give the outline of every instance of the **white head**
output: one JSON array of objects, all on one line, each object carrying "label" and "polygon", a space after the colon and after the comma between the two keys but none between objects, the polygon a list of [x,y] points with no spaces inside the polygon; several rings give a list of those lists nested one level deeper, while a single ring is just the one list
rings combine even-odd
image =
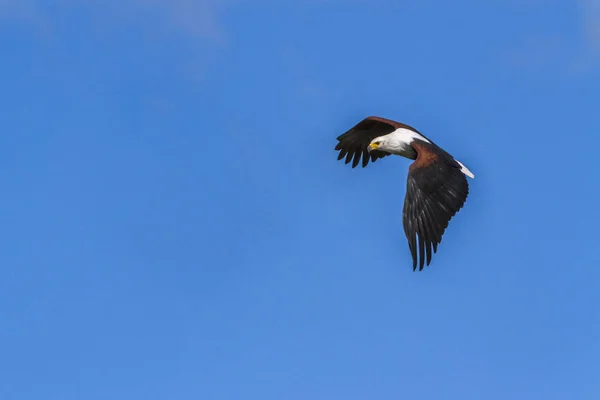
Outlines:
[{"label": "white head", "polygon": [[371,141],[368,147],[369,152],[373,150],[380,150],[385,151],[392,152],[401,144],[396,142],[390,135],[381,136],[376,138]]},{"label": "white head", "polygon": [[414,151],[410,145],[415,139],[421,140],[429,143],[430,141],[418,133],[413,130],[403,128],[399,128],[388,134],[380,136],[372,140],[368,146],[369,151],[376,150],[386,151],[393,154],[397,154],[414,159],[413,155]]}]

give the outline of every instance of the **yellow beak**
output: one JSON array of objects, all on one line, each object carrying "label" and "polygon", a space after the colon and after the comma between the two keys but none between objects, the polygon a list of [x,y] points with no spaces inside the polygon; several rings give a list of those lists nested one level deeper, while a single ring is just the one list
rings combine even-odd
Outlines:
[{"label": "yellow beak", "polygon": [[372,143],[369,145],[369,149],[370,151],[373,150],[377,149],[380,146],[376,143]]}]

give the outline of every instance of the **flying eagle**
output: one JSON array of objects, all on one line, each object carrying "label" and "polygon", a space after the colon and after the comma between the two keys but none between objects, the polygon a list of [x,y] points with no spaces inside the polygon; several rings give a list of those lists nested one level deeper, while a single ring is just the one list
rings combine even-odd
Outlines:
[{"label": "flying eagle", "polygon": [[[335,150],[339,152],[338,160],[345,158],[346,165],[352,161],[352,168],[356,167],[362,159],[363,169],[369,163],[392,154],[415,160],[410,166],[407,178],[407,187],[402,217],[404,229],[413,261],[414,272],[419,258],[419,271],[423,270],[426,256],[427,266],[431,263],[432,253],[436,253],[445,230],[453,216],[463,207],[469,192],[469,188],[466,176],[474,178],[473,174],[461,163],[414,128],[403,123],[375,116],[369,116],[338,137]],[[417,258],[417,235],[419,256]]]}]

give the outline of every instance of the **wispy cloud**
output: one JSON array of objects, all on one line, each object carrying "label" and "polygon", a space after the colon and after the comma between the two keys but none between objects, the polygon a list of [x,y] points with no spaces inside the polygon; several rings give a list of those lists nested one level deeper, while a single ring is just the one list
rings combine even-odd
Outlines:
[{"label": "wispy cloud", "polygon": [[[95,19],[100,17],[127,18],[137,22],[144,22],[145,16],[149,22],[166,26],[186,34],[216,43],[223,42],[224,34],[220,21],[220,16],[224,7],[235,0],[56,0],[51,8],[47,0],[0,0],[0,18],[17,20],[36,25],[52,26],[54,17],[58,14],[69,12],[74,9],[87,12]],[[111,23],[103,25],[110,27]]]},{"label": "wispy cloud", "polygon": [[582,18],[583,32],[586,42],[589,51],[593,53],[594,56],[600,57],[600,0],[579,0]]},{"label": "wispy cloud", "polygon": [[[576,20],[578,33],[574,36],[568,37],[562,34],[550,32],[533,32],[527,36],[519,43],[509,50],[507,57],[510,64],[520,69],[531,69],[536,71],[550,69],[560,73],[575,76],[583,75],[591,73],[598,73],[600,65],[600,0],[578,0],[574,3],[577,8]],[[544,4],[532,3],[528,5],[543,8]]]},{"label": "wispy cloud", "polygon": [[194,36],[202,37],[216,41],[223,41],[224,35],[220,21],[220,14],[229,1],[225,0],[127,0],[132,6],[160,13],[164,16],[165,20],[174,27]]},{"label": "wispy cloud", "polygon": [[13,0],[0,0],[0,16],[6,17],[7,16],[19,16],[30,12],[29,8],[31,7],[31,3],[27,1]]},{"label": "wispy cloud", "polygon": [[34,2],[27,0],[0,0],[0,19],[9,19],[26,20],[31,22],[40,20],[40,16],[38,8]]}]

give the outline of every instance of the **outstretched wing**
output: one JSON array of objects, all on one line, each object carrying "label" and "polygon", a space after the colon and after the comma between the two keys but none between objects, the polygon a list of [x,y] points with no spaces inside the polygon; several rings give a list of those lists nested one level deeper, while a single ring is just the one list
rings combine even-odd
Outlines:
[{"label": "outstretched wing", "polygon": [[362,155],[362,167],[364,168],[369,162],[369,158],[372,162],[391,154],[384,151],[374,150],[369,153],[368,146],[372,140],[380,136],[388,134],[396,130],[399,124],[394,121],[379,117],[370,116],[364,119],[345,133],[337,137],[338,143],[335,148],[337,152],[339,149],[338,161],[345,157],[345,163],[347,164],[352,160],[352,168],[356,167],[359,163]]},{"label": "outstretched wing", "polygon": [[417,153],[417,158],[409,168],[405,201],[403,211],[403,224],[413,261],[413,270],[416,270],[418,258],[419,260],[419,271],[423,269],[426,257],[427,265],[431,263],[432,253],[436,253],[438,245],[451,219],[463,207],[469,192],[468,183],[466,177],[461,170],[461,166],[447,153],[435,145],[418,140],[411,144]]}]

